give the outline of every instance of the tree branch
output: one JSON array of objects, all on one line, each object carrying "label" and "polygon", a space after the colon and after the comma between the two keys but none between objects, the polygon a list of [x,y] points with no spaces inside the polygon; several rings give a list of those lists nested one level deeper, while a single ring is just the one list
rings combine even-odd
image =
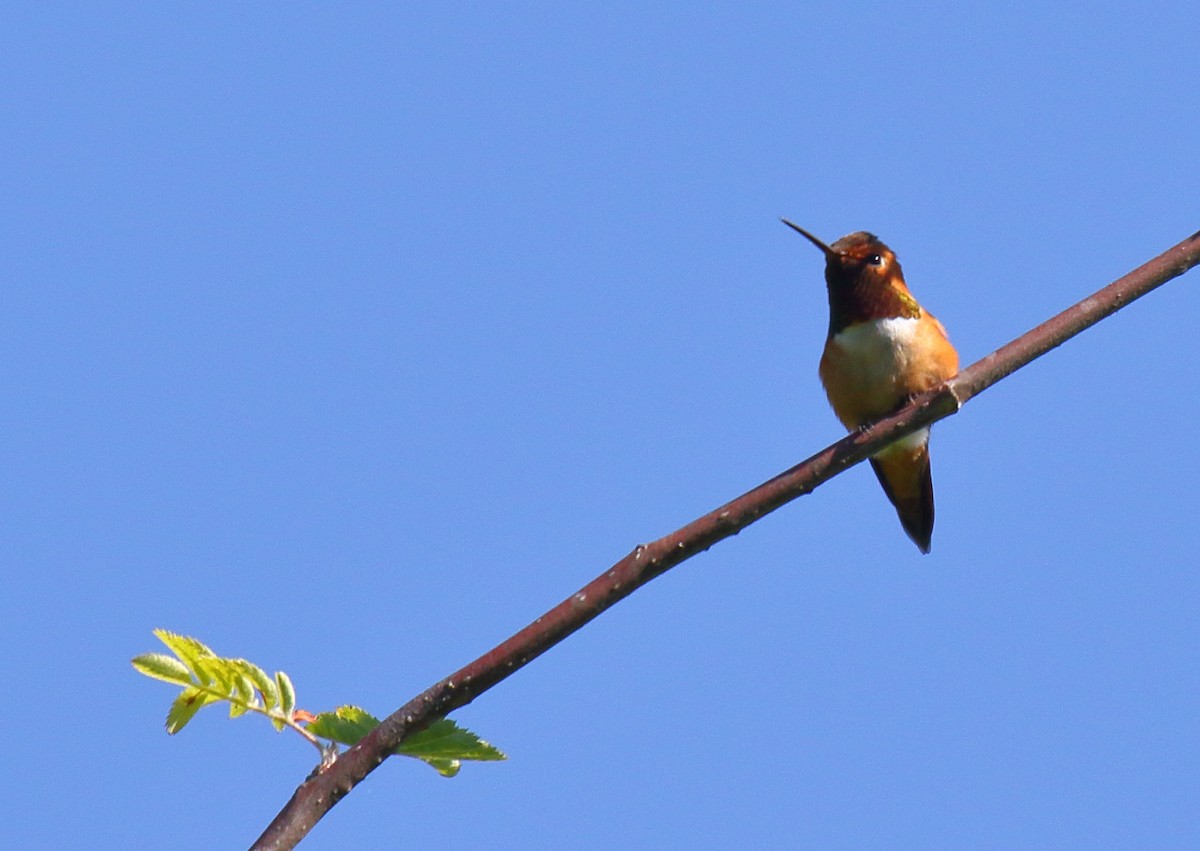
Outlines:
[{"label": "tree branch", "polygon": [[1199,231],[1161,255],[975,363],[943,385],[915,399],[898,412],[848,436],[787,471],[666,536],[634,550],[594,580],[498,646],[406,703],[328,768],[305,781],[256,842],[253,849],[291,849],[346,794],[386,759],[404,738],[454,710],[464,706],[649,581],[851,467],[897,439],[957,412],[967,401],[1011,373],[1138,298],[1200,263],[1200,235]]}]

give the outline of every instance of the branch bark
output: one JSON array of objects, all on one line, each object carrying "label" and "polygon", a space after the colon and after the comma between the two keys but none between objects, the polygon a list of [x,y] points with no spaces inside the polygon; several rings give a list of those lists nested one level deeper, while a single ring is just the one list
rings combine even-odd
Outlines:
[{"label": "branch bark", "polygon": [[343,796],[381,764],[404,738],[454,710],[464,706],[649,581],[860,462],[897,439],[957,412],[967,401],[1016,370],[1200,262],[1200,235],[1199,231],[1162,254],[963,370],[943,385],[915,399],[898,412],[848,436],[774,478],[666,536],[635,549],[594,580],[504,642],[407,702],[328,768],[305,781],[255,843],[253,849],[292,849]]}]

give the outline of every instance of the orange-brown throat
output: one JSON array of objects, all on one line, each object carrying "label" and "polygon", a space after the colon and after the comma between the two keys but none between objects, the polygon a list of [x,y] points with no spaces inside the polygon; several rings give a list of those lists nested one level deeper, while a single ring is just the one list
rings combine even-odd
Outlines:
[{"label": "orange-brown throat", "polygon": [[863,321],[891,318],[918,318],[921,312],[920,306],[908,291],[900,265],[893,252],[873,234],[861,231],[850,234],[828,245],[786,219],[783,222],[808,239],[824,253],[826,260],[825,276],[827,284],[830,313],[829,335],[833,336],[848,327]]}]

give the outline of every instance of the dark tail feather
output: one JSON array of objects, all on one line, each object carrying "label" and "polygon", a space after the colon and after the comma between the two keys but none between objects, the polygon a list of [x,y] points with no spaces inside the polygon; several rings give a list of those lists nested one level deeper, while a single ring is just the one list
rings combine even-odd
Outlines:
[{"label": "dark tail feather", "polygon": [[870,459],[871,465],[885,492],[897,511],[901,524],[908,535],[924,554],[930,553],[935,513],[931,469],[927,445],[923,445],[915,449],[899,446],[894,447],[879,457]]}]

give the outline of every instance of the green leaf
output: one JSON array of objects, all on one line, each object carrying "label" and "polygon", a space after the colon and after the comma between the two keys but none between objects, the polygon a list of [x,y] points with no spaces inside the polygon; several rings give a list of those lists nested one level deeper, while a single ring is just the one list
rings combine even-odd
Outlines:
[{"label": "green leaf", "polygon": [[[449,719],[442,719],[433,723],[426,729],[412,735],[398,746],[395,753],[424,761],[444,776],[453,777],[459,772],[462,760],[482,761],[503,760],[507,757],[498,749]],[[379,720],[357,706],[343,706],[331,713],[321,713],[306,729],[315,736],[352,746],[379,724]]]},{"label": "green leaf", "polygon": [[432,724],[427,728],[409,737],[398,746],[397,753],[422,759],[428,762],[438,759],[484,761],[499,761],[507,758],[504,753],[465,728],[459,726],[451,719],[442,719]]},{"label": "green leaf", "polygon": [[237,667],[241,674],[249,678],[261,695],[264,702],[264,708],[271,710],[279,703],[279,696],[275,682],[262,668],[244,659],[231,660]]},{"label": "green leaf", "polygon": [[321,713],[306,727],[309,732],[316,736],[347,745],[353,745],[379,724],[379,720],[359,707],[344,705],[331,712]]},{"label": "green leaf", "polygon": [[184,664],[194,671],[196,660],[211,657],[215,655],[207,646],[195,639],[165,630],[157,629],[153,632]]},{"label": "green leaf", "polygon": [[206,660],[206,664],[213,675],[215,683],[219,684],[221,691],[231,697],[236,694],[237,682],[240,672],[232,660],[218,656],[214,656],[210,659]]},{"label": "green leaf", "polygon": [[280,709],[284,716],[290,719],[296,707],[296,699],[294,686],[287,674],[281,671],[276,671],[275,680],[278,688]]},{"label": "green leaf", "polygon": [[166,733],[173,735],[181,730],[203,706],[219,701],[219,698],[196,687],[187,687],[174,701],[168,713],[166,721]]},{"label": "green leaf", "polygon": [[229,680],[226,668],[219,657],[211,656],[209,657],[198,657],[193,660],[193,669],[200,683],[219,693],[223,696],[231,697],[233,693],[233,683]]},{"label": "green leaf", "polygon": [[136,670],[146,676],[178,685],[187,686],[192,684],[192,677],[189,668],[176,658],[165,654],[149,653],[134,658],[131,663]]},{"label": "green leaf", "polygon": [[234,682],[235,696],[235,702],[243,704],[243,711],[253,708],[257,709],[263,704],[258,691],[251,679],[239,671]]},{"label": "green leaf", "polygon": [[168,712],[167,729],[172,735],[182,729],[200,709],[207,705],[224,700],[230,702],[230,717],[237,717],[251,711],[267,715],[278,731],[292,722],[295,709],[295,689],[290,679],[283,671],[270,678],[262,668],[246,660],[220,657],[198,640],[165,630],[158,629],[153,632],[175,655],[145,654],[131,660],[134,668],[145,675],[184,687]]},{"label": "green leaf", "polygon": [[[184,687],[169,710],[166,722],[167,733],[176,734],[205,706],[223,700],[230,702],[230,717],[238,717],[251,710],[266,715],[278,731],[290,724],[302,732],[337,743],[353,746],[380,724],[380,720],[359,707],[345,705],[330,713],[320,713],[304,730],[296,724],[296,698],[294,684],[286,673],[279,671],[272,678],[261,668],[245,659],[220,657],[198,640],[164,630],[155,630],[154,634],[176,655],[145,654],[132,659],[133,667],[142,674]],[[395,753],[424,761],[444,776],[451,777],[459,772],[463,760],[486,761],[507,759],[501,751],[449,719],[440,719],[410,737],[395,749]],[[336,754],[336,747],[322,748]]]},{"label": "green leaf", "polygon": [[236,675],[233,684],[233,693],[230,703],[230,718],[239,717],[251,709],[258,709],[262,704],[257,690],[252,681],[239,671]]},{"label": "green leaf", "polygon": [[461,768],[461,764],[460,760],[454,759],[447,759],[418,757],[424,762],[434,768],[438,773],[444,777],[450,778],[456,776],[459,772]]}]

